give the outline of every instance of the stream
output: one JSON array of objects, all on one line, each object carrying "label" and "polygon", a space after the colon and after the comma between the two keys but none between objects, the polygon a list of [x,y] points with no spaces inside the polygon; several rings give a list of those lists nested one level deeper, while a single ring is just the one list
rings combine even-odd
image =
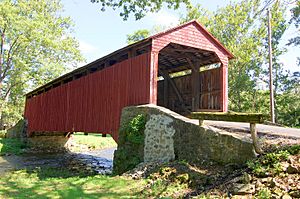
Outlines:
[{"label": "stream", "polygon": [[98,174],[108,175],[112,173],[113,158],[113,154],[116,148],[109,148],[107,149],[90,151],[86,152],[82,152],[52,153],[32,153],[22,154],[22,156],[9,155],[7,156],[0,156],[0,174],[4,174],[2,173],[13,170],[42,168],[44,167],[51,168],[65,168],[72,171],[81,171],[93,173]]}]

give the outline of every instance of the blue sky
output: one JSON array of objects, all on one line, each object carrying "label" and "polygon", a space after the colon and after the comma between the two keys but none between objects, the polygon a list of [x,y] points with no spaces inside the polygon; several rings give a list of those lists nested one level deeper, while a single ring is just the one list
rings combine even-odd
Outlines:
[{"label": "blue sky", "polygon": [[[71,17],[75,24],[74,31],[74,35],[80,44],[80,49],[87,61],[90,62],[114,51],[122,47],[126,46],[126,35],[130,34],[139,29],[152,29],[154,25],[171,26],[175,26],[178,22],[180,15],[184,14],[185,10],[183,5],[180,10],[175,11],[164,9],[157,13],[150,13],[141,20],[137,21],[131,16],[127,21],[123,21],[118,12],[109,8],[104,12],[100,12],[100,5],[90,3],[90,0],[62,0],[65,10],[64,15]],[[299,48],[289,48],[287,53],[281,57],[281,60],[284,64],[286,68],[292,71],[299,71],[300,69],[296,65],[296,57],[300,54]],[[210,10],[214,10],[225,5],[230,1],[222,0],[201,0],[201,4],[206,8]],[[295,29],[290,29],[285,35],[284,44],[291,36],[295,35]]]}]

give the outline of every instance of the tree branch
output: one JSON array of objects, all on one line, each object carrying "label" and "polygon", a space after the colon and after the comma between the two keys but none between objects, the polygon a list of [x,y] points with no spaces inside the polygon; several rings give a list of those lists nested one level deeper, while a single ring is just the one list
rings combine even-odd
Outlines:
[{"label": "tree branch", "polygon": [[1,30],[1,38],[0,53],[0,75],[2,74],[3,64],[2,58],[4,57],[3,53],[4,49],[4,39],[5,37],[6,25],[3,30],[2,32]]},{"label": "tree branch", "polygon": [[[15,46],[16,45],[19,38],[19,35],[14,41],[10,47],[10,48],[7,55],[7,61],[6,68],[4,70],[2,69],[3,71],[1,76],[1,74],[0,72],[1,77],[0,75],[0,82],[2,82],[5,77],[6,77],[7,73],[12,66],[12,55],[13,55],[12,51]],[[20,45],[17,45],[16,51],[17,50]]]}]

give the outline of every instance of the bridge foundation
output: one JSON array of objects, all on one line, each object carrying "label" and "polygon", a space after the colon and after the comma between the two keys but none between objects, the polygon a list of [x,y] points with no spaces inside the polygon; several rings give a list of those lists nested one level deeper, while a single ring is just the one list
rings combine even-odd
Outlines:
[{"label": "bridge foundation", "polygon": [[134,107],[127,107],[123,109],[121,118],[118,147],[114,155],[114,174],[120,174],[134,168],[134,167],[143,162],[167,162],[175,160],[184,160],[196,164],[202,164],[206,162],[214,162],[222,165],[231,164],[242,165],[248,160],[255,157],[252,141],[235,134],[209,126],[199,126],[198,121],[189,119],[165,108],[153,105],[143,105]]}]

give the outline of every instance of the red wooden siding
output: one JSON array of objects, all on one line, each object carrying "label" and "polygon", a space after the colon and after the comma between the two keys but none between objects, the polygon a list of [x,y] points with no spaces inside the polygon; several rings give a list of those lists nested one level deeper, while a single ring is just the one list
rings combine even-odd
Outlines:
[{"label": "red wooden siding", "polygon": [[197,24],[193,23],[188,23],[187,25],[173,30],[172,32],[168,32],[165,34],[159,34],[158,37],[154,37],[152,43],[152,51],[157,52],[158,52],[170,43],[175,43],[196,48],[210,51],[214,51],[218,56],[220,58],[221,62],[225,61],[225,63],[228,59],[228,56],[223,48],[218,44],[208,35],[206,31],[202,30]]},{"label": "red wooden siding", "polygon": [[111,133],[116,141],[118,136],[117,132],[119,125],[121,111],[124,106],[146,104],[150,102],[150,52],[127,60],[83,77],[52,89],[37,96],[27,99],[26,103],[25,116],[28,120],[28,132],[48,131],[71,132],[75,131],[94,132],[100,132]]}]

